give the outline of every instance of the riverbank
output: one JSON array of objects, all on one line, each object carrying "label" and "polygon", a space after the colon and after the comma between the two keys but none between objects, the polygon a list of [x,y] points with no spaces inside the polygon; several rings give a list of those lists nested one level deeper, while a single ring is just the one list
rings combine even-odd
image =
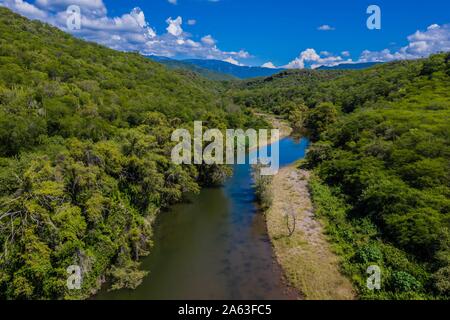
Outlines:
[{"label": "riverbank", "polygon": [[297,169],[294,165],[281,169],[273,179],[269,188],[272,195],[272,204],[266,212],[266,219],[269,236],[273,245],[275,256],[283,269],[286,277],[292,286],[299,290],[309,300],[345,300],[354,299],[355,295],[350,281],[339,273],[338,258],[333,253],[327,240],[321,222],[316,219],[308,188],[309,172]]},{"label": "riverbank", "polygon": [[289,123],[285,120],[274,115],[262,113],[254,113],[255,116],[261,117],[269,123],[271,124],[274,129],[278,129],[280,134],[278,138],[274,137],[270,135],[271,139],[267,141],[267,142],[263,144],[258,141],[258,146],[256,147],[250,148],[249,151],[253,151],[257,148],[260,148],[265,146],[270,145],[285,138],[290,136],[292,134],[293,130],[289,125]]},{"label": "riverbank", "polygon": [[[190,195],[188,201],[171,206],[167,211],[161,213],[154,224],[153,247],[149,256],[142,259],[142,270],[149,271],[148,275],[144,278],[141,285],[134,290],[123,289],[109,292],[105,289],[94,298],[100,300],[181,300],[185,299],[204,300],[289,300],[301,298],[293,288],[288,286],[282,269],[275,259],[273,248],[268,235],[265,218],[256,203],[251,164],[234,165],[233,175],[219,188],[204,188],[197,194]],[[304,157],[308,144],[308,139],[297,140],[292,138],[286,138],[280,141],[280,166],[289,165]]]}]

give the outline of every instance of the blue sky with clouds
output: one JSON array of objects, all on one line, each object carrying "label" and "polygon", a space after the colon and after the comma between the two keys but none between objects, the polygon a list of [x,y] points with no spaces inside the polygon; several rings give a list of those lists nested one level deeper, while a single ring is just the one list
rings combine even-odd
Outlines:
[{"label": "blue sky with clouds", "polygon": [[[97,42],[119,50],[137,50],[144,54],[153,54],[181,58],[196,58],[225,60],[235,64],[277,66],[299,68],[359,61],[383,61],[418,58],[439,51],[450,51],[450,1],[444,0],[413,1],[401,0],[366,1],[362,0],[330,0],[312,1],[290,0],[98,0],[0,0],[0,4],[28,17],[43,20],[80,37]],[[369,30],[366,26],[367,15],[366,10],[371,3],[381,7],[381,30]],[[66,8],[73,4],[81,7],[81,30],[68,30],[66,25],[67,17]]]}]

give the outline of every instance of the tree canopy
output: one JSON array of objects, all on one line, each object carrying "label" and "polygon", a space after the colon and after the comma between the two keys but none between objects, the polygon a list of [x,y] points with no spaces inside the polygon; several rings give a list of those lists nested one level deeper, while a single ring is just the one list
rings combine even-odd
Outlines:
[{"label": "tree canopy", "polygon": [[[172,71],[136,53],[123,53],[77,39],[51,26],[21,17],[4,8],[0,10],[0,298],[15,299],[72,299],[89,297],[107,278],[114,288],[138,286],[145,273],[139,270],[138,258],[151,251],[152,223],[159,211],[182,199],[186,193],[198,192],[200,185],[221,183],[230,170],[222,166],[176,166],[170,160],[172,147],[171,134],[175,128],[191,128],[194,120],[203,121],[206,128],[257,127],[264,123],[238,108],[224,96],[222,85],[187,71]],[[69,291],[66,286],[67,268],[71,265],[80,265],[82,274],[82,289]]]}]

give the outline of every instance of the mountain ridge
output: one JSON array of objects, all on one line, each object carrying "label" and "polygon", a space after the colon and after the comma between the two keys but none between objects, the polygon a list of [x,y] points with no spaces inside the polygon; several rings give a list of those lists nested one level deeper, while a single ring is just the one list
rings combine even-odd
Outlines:
[{"label": "mountain ridge", "polygon": [[367,62],[363,63],[345,63],[339,64],[335,66],[322,66],[316,69],[319,70],[360,70],[369,68],[383,63],[384,62]]},{"label": "mountain ridge", "polygon": [[[224,61],[213,59],[185,59],[179,60],[161,56],[150,55],[152,56],[145,56],[172,69],[185,69],[196,72],[209,79],[223,81],[240,79],[243,80],[262,77],[269,77],[287,70],[286,68],[269,68],[254,66],[245,66],[237,65]],[[367,62],[363,63],[344,63],[333,66],[322,66],[315,69],[316,70],[360,70],[369,68],[383,63],[381,62]]]},{"label": "mountain ridge", "polygon": [[215,80],[250,79],[248,78],[264,77],[271,76],[286,69],[278,68],[274,69],[254,66],[239,66],[228,62],[211,59],[188,59],[178,60],[166,57],[156,56],[146,56],[154,61],[175,69],[187,69],[198,73],[210,79]]},{"label": "mountain ridge", "polygon": [[217,72],[213,70],[201,67],[192,63],[189,63],[182,60],[177,60],[165,57],[159,56],[152,55],[148,56],[144,56],[154,61],[164,65],[170,69],[177,70],[186,70],[190,71],[195,72],[208,79],[218,81],[224,81],[237,80],[238,78],[233,76],[233,75]]}]

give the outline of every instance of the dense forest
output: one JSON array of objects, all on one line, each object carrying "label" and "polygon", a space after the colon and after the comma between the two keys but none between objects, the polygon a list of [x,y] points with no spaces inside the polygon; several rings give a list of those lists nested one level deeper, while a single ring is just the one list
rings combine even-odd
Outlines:
[{"label": "dense forest", "polygon": [[[253,116],[253,109],[283,116],[302,134],[306,134],[314,141],[302,166],[314,171],[310,187],[317,215],[327,222],[327,231],[334,249],[342,258],[342,272],[350,277],[363,299],[449,299],[450,292],[450,53],[441,53],[422,60],[393,62],[362,70],[288,70],[269,77],[224,83],[209,80],[187,70],[171,70],[136,53],[123,53],[80,40],[46,24],[25,19],[0,7],[0,299],[77,299],[90,297],[107,280],[113,288],[136,287],[146,273],[139,269],[139,258],[151,252],[152,223],[159,212],[205,185],[220,184],[229,172],[228,167],[175,165],[169,160],[173,143],[169,137],[175,128],[191,128],[193,120],[203,120],[205,126],[213,128],[259,128],[268,124]],[[367,267],[374,264],[382,268],[382,291],[368,291],[365,285]],[[67,290],[67,267],[71,265],[81,265],[83,278],[82,290]]]},{"label": "dense forest", "polygon": [[[355,283],[362,298],[403,299],[450,298],[450,80],[450,53],[444,53],[415,61],[401,61],[377,66],[361,71],[287,71],[268,78],[252,80],[237,85],[232,94],[236,103],[282,115],[289,119],[294,127],[309,135],[314,142],[303,166],[314,170],[315,176],[310,185],[318,216],[325,218],[328,232],[337,253],[343,258],[342,269]],[[382,290],[373,292],[366,289],[367,267],[374,264],[382,268]]]},{"label": "dense forest", "polygon": [[[137,286],[145,273],[139,270],[138,258],[151,250],[152,221],[160,210],[183,199],[184,194],[198,191],[201,185],[220,183],[230,170],[216,166],[176,166],[169,160],[173,144],[170,139],[173,129],[183,127],[191,129],[193,120],[204,120],[204,125],[214,128],[235,128],[257,127],[264,123],[249,116],[223,97],[220,85],[187,71],[172,71],[135,53],[123,53],[77,39],[48,25],[23,18],[4,8],[0,9],[0,299],[29,299],[84,298],[94,293],[106,278],[114,288]],[[71,265],[80,265],[82,270],[82,290],[66,290],[67,267]]]}]

